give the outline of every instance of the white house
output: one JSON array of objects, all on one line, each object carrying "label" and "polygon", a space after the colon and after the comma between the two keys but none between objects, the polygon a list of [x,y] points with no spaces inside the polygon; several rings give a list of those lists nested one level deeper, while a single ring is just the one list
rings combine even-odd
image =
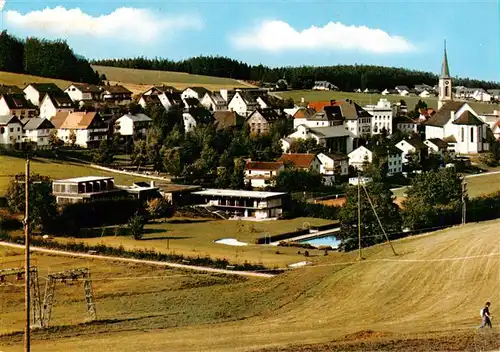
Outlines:
[{"label": "white house", "polygon": [[115,131],[123,136],[129,136],[140,135],[145,136],[148,128],[153,120],[148,116],[139,112],[138,114],[126,114],[117,119],[115,123]]},{"label": "white house", "polygon": [[317,112],[313,109],[309,108],[305,108],[297,111],[293,117],[293,122],[294,128],[298,128],[298,126],[303,125],[309,127],[325,127],[333,125],[334,121],[332,114],[328,113],[330,109],[328,108],[322,111]]},{"label": "white house", "polygon": [[248,116],[255,110],[259,107],[259,105],[256,100],[252,96],[252,95],[246,92],[240,91],[236,91],[234,95],[228,104],[228,108],[230,111],[234,111],[239,114],[243,116]]},{"label": "white house", "polygon": [[401,150],[403,162],[406,164],[409,160],[408,159],[409,154],[416,154],[421,161],[426,154],[428,149],[427,145],[425,144],[417,138],[411,138],[409,139],[404,139],[396,143],[395,147]]},{"label": "white house", "polygon": [[205,106],[208,109],[212,111],[222,111],[227,110],[227,103],[220,93],[218,92],[209,92],[205,93],[200,101],[201,105]]},{"label": "white house", "polygon": [[372,115],[356,103],[350,99],[345,99],[347,100],[331,102],[330,106],[325,107],[324,110],[327,114],[331,114],[330,119],[338,120],[340,119],[343,123],[345,128],[357,138],[368,137],[371,133]]},{"label": "white house", "polygon": [[492,98],[491,96],[488,92],[481,88],[482,89],[478,89],[473,93],[473,97],[476,101],[485,102],[490,102]]},{"label": "white house", "polygon": [[50,133],[54,130],[54,126],[49,120],[44,118],[35,117],[33,118],[28,118],[22,119],[24,133],[23,140],[26,142],[31,142],[35,143],[39,146],[45,146],[49,145],[49,139]]},{"label": "white house", "polygon": [[167,111],[176,106],[180,108],[184,107],[184,103],[179,92],[171,92],[167,91],[165,92],[159,92],[156,94],[148,94],[150,95],[143,94],[139,100],[138,104],[145,108],[149,105],[162,105]]},{"label": "white house", "polygon": [[191,108],[186,111],[182,113],[185,130],[185,133],[191,132],[197,126],[201,124],[212,124],[215,120],[212,114],[204,108],[196,107],[195,108]]},{"label": "white house", "polygon": [[253,188],[264,188],[273,185],[273,178],[279,175],[280,172],[284,170],[284,164],[281,162],[269,162],[251,161],[247,161],[245,165],[245,170],[244,174],[245,182],[250,184]]},{"label": "white house", "polygon": [[486,139],[488,125],[482,121],[471,107],[467,103],[451,101],[443,105],[443,107],[425,123],[425,129],[426,139],[437,138],[445,140],[449,143],[450,149],[460,154],[475,154],[480,152],[489,150],[489,145]]},{"label": "white house", "polygon": [[[354,135],[348,131],[341,125],[325,127],[308,127],[300,124],[294,132],[287,137],[284,141],[299,139],[315,139],[318,144],[326,147],[329,152],[336,152],[346,154],[352,151],[353,145]],[[282,147],[285,148],[285,146],[282,142]]]},{"label": "white house", "polygon": [[[363,170],[365,163],[373,163],[374,151],[370,148],[365,146],[361,146],[351,152],[348,156],[349,160],[349,164],[359,170]],[[402,172],[402,153],[396,148],[390,147],[385,150],[380,151],[384,154],[380,156],[386,157],[387,167],[387,171],[389,176]]]},{"label": "white house", "polygon": [[63,91],[71,98],[72,102],[76,102],[86,100],[98,100],[101,92],[102,88],[96,85],[87,84],[83,83],[73,83]]},{"label": "white house", "polygon": [[397,117],[396,122],[396,128],[404,133],[410,134],[417,133],[418,133],[418,129],[419,123],[405,116],[400,115],[402,116]]},{"label": "white house", "polygon": [[445,153],[448,149],[448,143],[445,141],[441,139],[437,138],[432,138],[424,141],[424,143],[429,149],[429,153],[437,154],[443,157]]},{"label": "white house", "polygon": [[62,94],[54,95],[56,94],[47,93],[42,100],[40,107],[40,117],[43,118],[49,119],[49,120],[59,112],[74,112],[75,109],[73,105],[73,102],[70,97],[66,94]]},{"label": "white house", "polygon": [[313,84],[315,85],[311,88],[314,90],[324,90],[328,91],[333,90],[335,91],[339,89],[338,87],[331,83],[327,81],[317,81]]},{"label": "white house", "polygon": [[334,183],[336,176],[347,176],[348,174],[349,159],[345,154],[335,153],[321,153],[317,155],[317,156],[321,164],[320,167],[320,172],[323,176],[324,184],[330,185]]},{"label": "white house", "polygon": [[183,101],[189,98],[194,98],[200,101],[201,101],[205,94],[207,93],[211,94],[209,90],[203,87],[188,87],[181,93],[181,97]]},{"label": "white house", "polygon": [[410,90],[407,86],[403,85],[399,86],[396,86],[395,89],[398,93],[399,95],[403,96],[407,96],[409,94]]},{"label": "white house", "polygon": [[71,144],[73,135],[76,137],[75,144],[83,148],[98,147],[101,141],[107,139],[109,130],[107,125],[104,120],[98,112],[74,112],[72,113],[57,113],[51,120],[52,123],[57,130],[58,137],[66,144]]},{"label": "white house", "polygon": [[0,115],[0,144],[4,145],[8,145],[12,146],[14,144],[21,143],[23,134],[23,126],[21,120],[17,116],[13,115]]},{"label": "white house", "polygon": [[23,91],[25,95],[26,99],[36,106],[40,106],[42,100],[46,94],[64,95],[64,92],[56,85],[52,83],[31,83],[24,88]]},{"label": "white house", "polygon": [[143,96],[158,95],[165,93],[181,93],[176,88],[172,86],[160,85],[153,85],[153,86],[142,94]]},{"label": "white house", "polygon": [[419,97],[425,98],[429,98],[429,97],[433,96],[433,95],[430,90],[426,90],[428,89],[424,90],[419,93]]},{"label": "white house", "polygon": [[100,94],[100,99],[108,103],[120,105],[126,105],[132,103],[132,92],[123,86],[117,84],[111,85],[103,86]]},{"label": "white house", "polygon": [[377,104],[373,105],[367,105],[362,108],[372,116],[371,121],[371,134],[379,134],[384,129],[386,130],[388,135],[393,134],[393,119],[394,113],[393,108],[391,102],[384,98],[381,98]]},{"label": "white house", "polygon": [[372,163],[373,157],[373,153],[371,150],[364,146],[360,146],[348,154],[348,161],[349,165],[354,167],[355,168],[361,170],[363,169],[364,163]]},{"label": "white house", "polygon": [[36,116],[38,112],[34,105],[27,101],[23,94],[5,94],[0,96],[0,115],[14,115],[20,117],[18,118],[32,117]]}]

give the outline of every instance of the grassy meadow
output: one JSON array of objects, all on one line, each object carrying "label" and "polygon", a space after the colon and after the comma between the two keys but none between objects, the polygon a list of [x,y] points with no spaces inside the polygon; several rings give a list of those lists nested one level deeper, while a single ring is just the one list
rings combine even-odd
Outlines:
[{"label": "grassy meadow", "polygon": [[[276,93],[285,98],[294,98],[295,103],[299,103],[303,97],[306,102],[318,101],[322,101],[351,99],[362,106],[370,104],[376,104],[380,98],[385,98],[393,102],[398,102],[403,99],[407,104],[409,110],[413,108],[419,100],[423,100],[431,108],[437,109],[437,98],[421,98],[417,96],[404,96],[390,95],[384,96],[380,94],[370,94],[350,92],[321,91],[303,90],[294,90],[292,91],[282,92]],[[492,111],[500,109],[500,104],[490,104],[474,102],[467,102],[473,109],[479,113],[494,112]]]},{"label": "grassy meadow", "polygon": [[51,78],[22,74],[7,72],[0,71],[0,84],[9,85],[15,85],[21,88],[23,88],[31,83],[52,83],[56,84],[59,88],[64,89],[68,87],[72,83],[68,81]]},{"label": "grassy meadow", "polygon": [[[55,179],[59,179],[86,176],[109,176],[114,177],[117,184],[126,185],[130,185],[134,182],[147,180],[146,178],[136,177],[97,170],[86,165],[74,162],[61,162],[51,159],[35,158],[31,160],[31,172],[40,174]],[[0,195],[4,194],[13,175],[20,173],[24,173],[25,167],[25,160],[22,158],[0,155],[0,165],[3,165],[0,169]]]},{"label": "grassy meadow", "polygon": [[125,85],[127,88],[137,94],[146,90],[153,84],[162,84],[174,86],[178,89],[184,89],[191,86],[202,86],[210,90],[214,90],[226,88],[243,87],[247,87],[250,85],[234,79],[190,74],[186,73],[178,72],[147,70],[122,68],[92,65],[93,69],[105,74],[107,79],[113,82],[118,82]]},{"label": "grassy meadow", "polygon": [[[293,270],[274,278],[241,278],[111,262],[34,254],[34,258],[40,271],[41,284],[46,273],[68,268],[87,266],[91,268],[98,322],[82,324],[85,319],[83,291],[79,283],[58,283],[51,330],[33,332],[33,351],[145,351],[241,351],[285,348],[289,351],[302,351],[300,344],[327,344],[331,341],[344,338],[359,341],[361,351],[368,335],[386,342],[396,339],[410,339],[415,336],[442,336],[445,342],[441,349],[446,350],[457,333],[470,333],[469,350],[487,337],[500,331],[494,319],[494,331],[476,331],[480,321],[478,313],[485,301],[492,301],[492,307],[500,307],[500,266],[498,246],[500,220],[451,228],[433,233],[393,241],[398,256],[394,256],[386,243],[363,250],[364,261],[356,261],[357,253],[335,253],[319,258],[315,265]],[[13,333],[0,337],[0,350],[7,352],[22,351],[23,308],[22,284],[10,279],[8,283],[0,286],[0,333]],[[0,250],[0,267],[10,267],[23,259],[20,251]],[[433,350],[432,345],[423,340],[420,350]],[[488,350],[498,350],[500,342],[496,341]]]},{"label": "grassy meadow", "polygon": [[[303,249],[291,247],[280,247],[265,245],[255,245],[255,240],[268,234],[270,235],[294,231],[309,226],[329,224],[333,221],[313,218],[298,218],[290,220],[281,220],[258,222],[226,220],[190,220],[174,218],[166,222],[146,225],[146,234],[141,241],[134,240],[129,236],[112,236],[113,230],[109,230],[109,236],[81,239],[85,243],[95,245],[102,243],[111,246],[117,247],[122,246],[127,249],[151,249],[166,253],[182,254],[191,257],[198,257],[225,258],[233,264],[254,263],[261,263],[268,267],[285,267],[289,264],[305,260]],[[232,246],[213,242],[223,238],[234,238],[250,245],[244,246]],[[310,254],[309,260],[315,261],[325,254],[321,250],[308,250]],[[71,239],[57,238],[58,241],[71,241]]]}]

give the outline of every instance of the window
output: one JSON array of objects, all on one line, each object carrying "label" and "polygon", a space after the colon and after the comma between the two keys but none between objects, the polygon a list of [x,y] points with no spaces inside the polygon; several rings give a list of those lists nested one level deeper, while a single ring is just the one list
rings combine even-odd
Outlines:
[{"label": "window", "polygon": [[447,86],[445,86],[445,97],[448,97],[449,93],[449,87]]},{"label": "window", "polygon": [[11,133],[12,132],[15,130],[12,128],[9,129]]},{"label": "window", "polygon": [[474,141],[474,129],[472,126],[470,129],[471,143],[475,142]]},{"label": "window", "polygon": [[17,131],[20,132],[20,127],[19,128],[18,126]]},{"label": "window", "polygon": [[461,142],[464,142],[464,129],[462,126],[461,133]]}]

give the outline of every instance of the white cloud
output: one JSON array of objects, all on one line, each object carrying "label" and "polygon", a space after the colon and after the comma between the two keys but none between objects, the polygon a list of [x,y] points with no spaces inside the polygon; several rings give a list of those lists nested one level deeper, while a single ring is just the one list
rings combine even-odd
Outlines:
[{"label": "white cloud", "polygon": [[15,28],[38,32],[56,37],[81,36],[88,36],[96,38],[110,38],[128,40],[139,42],[151,42],[162,37],[169,37],[172,33],[181,30],[202,28],[202,21],[197,15],[184,15],[166,16],[162,14],[157,14],[147,9],[129,8],[125,7],[119,8],[109,14],[94,16],[85,13],[78,8],[69,9],[59,6],[54,8],[48,8],[23,14],[16,11],[6,11],[4,18],[6,24]]},{"label": "white cloud", "polygon": [[403,37],[391,35],[382,30],[369,28],[365,26],[348,26],[338,22],[330,22],[321,28],[315,26],[299,31],[295,29],[285,22],[276,20],[262,22],[249,31],[239,33],[231,38],[235,46],[241,49],[258,49],[273,52],[278,52],[288,50],[311,49],[327,51],[354,50],[359,50],[376,54],[409,52],[415,49],[413,45]]}]

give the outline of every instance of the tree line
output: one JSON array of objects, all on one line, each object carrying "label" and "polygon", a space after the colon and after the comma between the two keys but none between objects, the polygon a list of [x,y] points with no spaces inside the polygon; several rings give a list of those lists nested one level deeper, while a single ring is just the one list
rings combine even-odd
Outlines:
[{"label": "tree line", "polygon": [[[106,66],[151,70],[170,71],[230,78],[252,81],[265,82],[275,82],[284,77],[294,89],[311,89],[315,80],[326,80],[336,85],[343,91],[350,91],[360,88],[380,89],[393,88],[397,85],[406,85],[410,87],[419,84],[435,85],[439,76],[433,73],[402,68],[367,65],[343,65],[284,67],[272,68],[262,65],[251,65],[231,58],[218,56],[200,56],[178,61],[160,58],[149,59],[144,57],[113,59],[92,60],[92,64]],[[477,80],[468,78],[455,78],[455,84],[473,88],[479,87],[485,89],[500,88],[499,82]]]},{"label": "tree line", "polygon": [[61,40],[52,41],[30,37],[23,40],[8,34],[6,30],[0,33],[0,71],[27,74],[76,82],[83,82],[97,85],[100,81],[99,74],[93,70],[89,63],[85,58],[74,53],[65,41]]}]

